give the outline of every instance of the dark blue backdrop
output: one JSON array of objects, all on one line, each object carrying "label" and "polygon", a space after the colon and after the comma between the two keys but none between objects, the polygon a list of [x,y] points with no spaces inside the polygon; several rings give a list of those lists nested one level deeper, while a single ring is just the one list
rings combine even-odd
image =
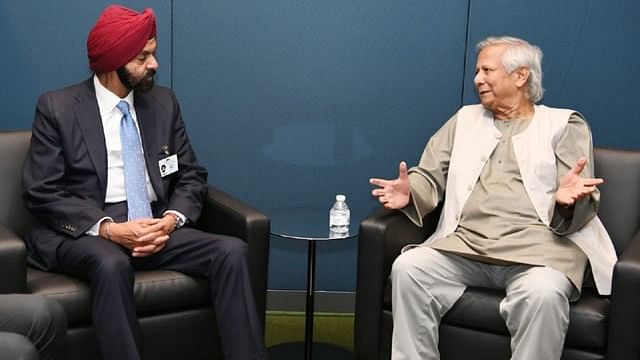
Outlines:
[{"label": "dark blue backdrop", "polygon": [[[634,0],[563,2],[551,0],[528,1],[484,0],[385,1],[283,0],[266,2],[258,0],[211,1],[127,0],[121,3],[139,10],[152,6],[158,18],[160,69],[157,82],[176,89],[188,129],[201,162],[210,170],[210,182],[271,215],[287,207],[317,207],[329,209],[336,193],[346,193],[356,221],[377,207],[366,179],[372,176],[395,177],[398,161],[416,162],[428,137],[462,104],[476,102],[472,84],[476,42],[487,35],[508,34],[523,37],[541,46],[544,52],[545,104],[579,109],[592,125],[595,145],[620,148],[640,148],[640,124],[631,107],[640,99],[640,30],[638,26],[640,3]],[[0,111],[1,129],[29,129],[36,99],[41,92],[77,82],[90,76],[85,51],[86,34],[108,1],[25,2],[18,0],[0,2],[1,66]],[[356,240],[323,244],[319,251],[317,288],[327,290],[355,290]],[[271,289],[303,289],[306,257],[304,245],[273,238],[269,279]]]}]

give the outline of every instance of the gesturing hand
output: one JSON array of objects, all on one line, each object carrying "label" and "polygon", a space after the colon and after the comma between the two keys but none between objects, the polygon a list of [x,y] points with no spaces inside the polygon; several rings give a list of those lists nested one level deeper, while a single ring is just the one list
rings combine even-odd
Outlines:
[{"label": "gesturing hand", "polygon": [[376,178],[369,179],[369,182],[379,188],[372,190],[372,195],[378,198],[378,200],[386,209],[399,209],[408,205],[410,198],[410,186],[408,176],[407,166],[404,161],[399,163],[399,177],[393,180],[388,180]]},{"label": "gesturing hand", "polygon": [[565,175],[560,179],[560,183],[555,195],[557,204],[568,206],[574,205],[576,201],[590,194],[595,190],[597,185],[601,184],[605,181],[600,178],[582,178],[580,175],[587,163],[586,157],[582,157],[577,162],[575,166]]}]

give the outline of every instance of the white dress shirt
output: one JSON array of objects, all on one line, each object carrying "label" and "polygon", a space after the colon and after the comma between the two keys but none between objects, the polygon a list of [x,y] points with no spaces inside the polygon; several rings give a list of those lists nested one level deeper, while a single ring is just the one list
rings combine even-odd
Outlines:
[{"label": "white dress shirt", "polygon": [[[139,133],[140,132],[134,105],[134,100],[133,91],[130,91],[125,98],[121,99],[101,84],[97,76],[98,75],[94,75],[93,79],[98,106],[104,132],[107,155],[107,186],[106,190],[105,203],[115,203],[127,200],[126,194],[124,176],[124,166],[122,158],[122,149],[120,137],[120,124],[123,114],[116,106],[122,100],[126,101],[129,105],[130,112]],[[147,169],[145,167],[145,175],[147,190],[149,198],[152,202],[157,200],[157,196],[151,184]],[[89,235],[98,235],[100,223],[106,219],[113,220],[106,217],[101,219],[86,232]],[[179,219],[179,225],[183,225],[187,218],[182,214],[176,211],[169,210],[166,211],[178,215]]]},{"label": "white dress shirt", "polygon": [[[133,100],[133,91],[130,91],[126,97],[122,99],[117,96],[102,85],[96,76],[94,76],[94,82],[99,110],[104,131],[107,154],[107,185],[105,203],[115,203],[127,200],[126,193],[124,175],[124,166],[122,158],[122,149],[120,137],[120,125],[123,114],[116,106],[119,102],[123,100],[128,103],[131,115],[140,134],[140,132]],[[157,200],[157,196],[151,184],[147,170],[145,167],[145,176],[148,195],[151,202]]]}]

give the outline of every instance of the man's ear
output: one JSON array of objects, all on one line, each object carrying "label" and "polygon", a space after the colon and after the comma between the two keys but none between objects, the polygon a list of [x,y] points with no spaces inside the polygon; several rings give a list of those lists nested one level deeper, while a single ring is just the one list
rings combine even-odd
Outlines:
[{"label": "man's ear", "polygon": [[515,70],[516,80],[516,84],[518,88],[520,88],[526,85],[530,74],[529,69],[525,67],[520,67]]}]

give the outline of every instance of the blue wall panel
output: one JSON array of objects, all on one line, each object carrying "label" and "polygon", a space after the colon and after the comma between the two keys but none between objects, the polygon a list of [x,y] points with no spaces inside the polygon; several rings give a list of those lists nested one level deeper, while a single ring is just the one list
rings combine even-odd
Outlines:
[{"label": "blue wall panel", "polygon": [[543,68],[543,85],[547,90],[542,103],[553,106],[576,109],[586,117],[591,127],[595,146],[636,149],[640,148],[640,127],[636,108],[640,95],[640,27],[640,2],[632,0],[596,1],[560,1],[548,0],[528,1],[525,6],[518,6],[509,0],[471,1],[469,31],[469,45],[467,55],[467,69],[465,79],[465,103],[477,102],[473,85],[473,70],[475,66],[475,44],[486,36],[497,34],[502,35],[508,34],[524,38],[541,47],[544,53]]},{"label": "blue wall panel", "polygon": [[[320,0],[242,1],[194,1],[176,4],[174,14],[174,87],[180,98],[191,136],[201,160],[210,170],[210,181],[272,215],[285,208],[318,207],[328,212],[336,193],[345,193],[354,214],[353,229],[357,229],[359,219],[377,206],[370,196],[369,176],[396,176],[398,161],[405,159],[415,164],[428,137],[460,104],[467,1],[334,1]],[[356,241],[320,245],[318,287],[331,290],[355,289]],[[304,245],[273,239],[270,276],[270,288],[303,288],[306,256]]]},{"label": "blue wall panel", "polygon": [[[35,1],[3,0],[0,4],[0,99],[0,129],[29,129],[32,124],[36,100],[41,93],[85,80],[91,76],[86,49],[86,38],[100,13],[111,2],[99,0],[87,1]],[[132,0],[119,2],[139,11],[146,7],[151,7],[156,11],[161,64],[170,65],[170,0]],[[158,74],[158,83],[169,85],[170,74],[169,65]]]}]

